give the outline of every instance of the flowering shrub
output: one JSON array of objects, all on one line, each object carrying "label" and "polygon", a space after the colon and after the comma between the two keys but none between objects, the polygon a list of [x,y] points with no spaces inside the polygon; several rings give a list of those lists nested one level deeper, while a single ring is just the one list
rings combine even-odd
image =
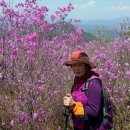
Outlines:
[{"label": "flowering shrub", "polygon": [[126,125],[130,119],[125,113],[129,114],[129,108],[130,90],[128,86],[130,85],[128,81],[130,78],[130,40],[117,40],[110,43],[101,44],[95,41],[86,44],[82,36],[83,30],[73,26],[72,22],[80,22],[80,20],[71,20],[64,22],[67,15],[74,7],[70,4],[66,7],[60,8],[50,16],[51,22],[47,21],[47,14],[49,10],[46,6],[36,6],[36,0],[26,0],[26,2],[17,4],[15,9],[12,8],[3,0],[0,3],[2,13],[0,17],[0,90],[1,88],[0,97],[0,129],[10,129],[17,130],[22,129],[26,130],[30,129],[41,130],[41,129],[50,130],[57,129],[63,127],[62,108],[62,97],[71,90],[72,78],[70,70],[63,66],[64,62],[70,55],[73,50],[81,49],[86,51],[98,65],[97,71],[99,72],[106,88],[111,95],[111,97],[117,109],[117,114],[115,118],[115,129],[124,129],[128,130],[130,126]]},{"label": "flowering shrub", "polygon": [[106,43],[102,44],[97,42],[92,43],[86,48],[88,48],[87,51],[91,54],[92,58],[93,61],[97,63],[98,67],[94,70],[97,71],[99,73],[101,78],[103,82],[103,85],[110,95],[111,99],[113,103],[116,108],[116,115],[114,121],[115,124],[114,129],[120,130],[125,129],[129,129],[130,127],[129,123],[130,117],[128,116],[130,113],[129,108],[130,110],[130,101],[129,103],[130,97],[130,87],[129,89],[130,83],[129,81],[130,79],[129,73],[130,69],[130,57],[129,59],[130,53],[130,39],[128,38],[127,40],[123,40],[119,39],[116,40],[111,43]]},{"label": "flowering shrub", "polygon": [[[0,67],[1,71],[0,74],[1,88],[3,92],[1,94],[2,101],[1,104],[1,127],[11,128],[16,129],[40,129],[55,128],[59,125],[58,120],[61,118],[56,118],[56,114],[60,112],[61,105],[62,99],[60,101],[62,88],[65,89],[66,83],[68,82],[65,75],[66,73],[63,67],[64,58],[68,58],[68,52],[76,48],[77,45],[84,42],[81,36],[82,31],[78,29],[70,24],[70,25],[63,21],[68,13],[74,8],[70,3],[67,7],[57,9],[59,10],[55,12],[55,14],[51,16],[52,23],[46,20],[47,13],[49,9],[45,6],[38,7],[35,3],[37,1],[26,1],[25,3],[21,3],[17,4],[15,10],[7,6],[7,2],[3,1],[0,4],[1,6],[2,14],[0,18]],[[54,121],[48,121],[54,117]],[[10,115],[10,118],[7,118],[7,115]],[[4,98],[8,96],[9,99]],[[68,26],[68,29],[65,28]]]}]

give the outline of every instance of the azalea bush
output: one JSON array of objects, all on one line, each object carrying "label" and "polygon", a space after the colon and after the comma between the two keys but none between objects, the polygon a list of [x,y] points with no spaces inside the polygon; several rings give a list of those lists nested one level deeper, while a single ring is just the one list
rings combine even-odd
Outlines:
[{"label": "azalea bush", "polygon": [[[16,6],[15,10],[9,7],[5,1],[0,2],[2,13],[0,20],[0,60],[0,67],[1,95],[1,111],[1,128],[26,129],[48,129],[46,128],[55,129],[61,123],[57,121],[61,118],[62,97],[61,92],[68,84],[65,69],[63,66],[64,59],[68,58],[70,53],[75,47],[80,48],[84,46],[84,45],[76,47],[79,43],[85,42],[81,36],[82,32],[83,31],[71,25],[70,20],[69,23],[64,22],[65,16],[74,8],[70,3],[67,7],[59,8],[50,18],[50,22],[46,21],[47,13],[49,9],[45,6],[40,7],[36,5],[35,1],[27,1],[24,3],[20,3]],[[11,118],[6,118],[9,114]],[[59,113],[58,119],[57,117],[57,113]],[[51,119],[54,117],[53,121]]]},{"label": "azalea bush", "polygon": [[63,97],[66,93],[70,93],[73,77],[70,68],[66,68],[64,65],[64,61],[68,59],[72,51],[77,49],[86,51],[94,62],[98,64],[98,68],[96,70],[100,75],[103,81],[104,86],[110,94],[116,108],[116,116],[114,120],[114,124],[115,129],[119,130],[121,129],[128,130],[130,126],[127,125],[130,119],[129,115],[130,99],[130,91],[129,87],[130,73],[130,39],[125,40],[121,39],[116,40],[111,43],[100,43],[97,41],[86,43],[81,35],[84,33],[82,29],[80,29],[73,25],[74,22],[80,22],[80,20],[71,20],[66,21],[66,18],[69,12],[74,9],[72,3],[65,7],[61,7],[49,17],[48,14],[49,9],[45,6],[39,6],[36,4],[36,0],[26,0],[25,3],[20,3],[15,6],[15,8],[12,8],[3,0],[0,3],[1,10],[0,23],[0,98],[0,128],[3,129],[24,130],[50,130],[63,128],[63,118],[62,114],[63,104]]},{"label": "azalea bush", "polygon": [[126,130],[130,128],[129,122],[130,120],[130,87],[130,81],[129,83],[130,77],[130,56],[129,58],[130,52],[130,39],[125,40],[127,39],[121,40],[123,39],[118,39],[110,43],[103,43],[95,42],[91,43],[88,47],[88,53],[89,51],[92,57],[92,60],[96,62],[98,66],[95,70],[96,71],[100,74],[100,78],[101,78],[103,82],[103,86],[107,91],[109,94],[114,106],[114,108],[116,108],[115,112],[114,125],[114,129],[120,130],[125,129],[127,129]]}]

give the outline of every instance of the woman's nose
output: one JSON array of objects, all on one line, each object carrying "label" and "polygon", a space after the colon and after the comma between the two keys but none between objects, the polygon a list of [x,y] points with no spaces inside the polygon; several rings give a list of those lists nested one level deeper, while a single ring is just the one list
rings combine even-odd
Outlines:
[{"label": "woman's nose", "polygon": [[78,66],[75,66],[75,69],[76,71],[80,69],[79,68]]}]

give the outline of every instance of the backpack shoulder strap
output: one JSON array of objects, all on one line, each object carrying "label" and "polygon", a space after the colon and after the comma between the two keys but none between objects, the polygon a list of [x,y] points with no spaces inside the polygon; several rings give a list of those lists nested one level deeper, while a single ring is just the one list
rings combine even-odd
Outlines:
[{"label": "backpack shoulder strap", "polygon": [[90,76],[89,80],[88,78],[85,84],[85,87],[80,90],[84,92],[85,92],[86,96],[88,95],[88,90],[90,81],[92,80]]},{"label": "backpack shoulder strap", "polygon": [[90,82],[94,79],[100,79],[96,76],[93,76],[88,79],[87,80],[85,84],[85,86],[86,87],[82,88],[82,92],[83,90],[87,96],[88,95],[88,91]]}]

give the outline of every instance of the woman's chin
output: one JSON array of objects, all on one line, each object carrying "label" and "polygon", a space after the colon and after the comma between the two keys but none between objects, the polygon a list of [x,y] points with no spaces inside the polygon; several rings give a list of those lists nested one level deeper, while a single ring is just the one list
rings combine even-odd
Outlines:
[{"label": "woman's chin", "polygon": [[75,74],[76,77],[81,77],[83,75],[81,74]]}]

